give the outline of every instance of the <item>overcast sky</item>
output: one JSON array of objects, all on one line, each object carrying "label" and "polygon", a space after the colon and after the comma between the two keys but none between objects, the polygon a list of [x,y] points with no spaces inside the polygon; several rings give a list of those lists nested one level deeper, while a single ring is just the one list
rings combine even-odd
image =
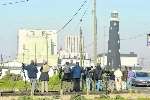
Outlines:
[{"label": "overcast sky", "polygon": [[[59,30],[72,16],[80,7],[84,0],[29,0],[29,2],[20,3],[11,5],[0,5],[0,47],[0,53],[1,53],[7,56],[15,57],[17,52],[17,37],[18,29],[23,28],[27,28],[25,29],[31,28],[36,29],[43,28],[41,29]],[[144,57],[146,60],[146,62],[150,62],[150,48],[146,47],[146,34],[150,32],[150,14],[149,12],[150,8],[149,3],[150,5],[150,0],[97,0],[97,7],[98,29],[98,52],[101,53],[108,50],[107,49],[108,31],[109,27],[110,15],[111,11],[116,10],[119,12],[120,22],[120,38],[125,40],[121,40],[121,52],[123,53],[136,52],[140,57]],[[85,39],[85,50],[92,53],[92,49],[91,42],[92,44],[91,21],[91,10],[92,0],[87,0],[87,3],[78,14],[70,24],[62,31],[58,35],[59,43],[59,47],[64,47],[62,46],[64,36],[69,34],[74,35],[79,34],[79,21],[83,13],[87,10],[86,14],[83,18],[82,29],[83,27],[83,32]],[[1,0],[0,4],[19,1],[21,0]],[[105,38],[103,37],[105,32]]]}]

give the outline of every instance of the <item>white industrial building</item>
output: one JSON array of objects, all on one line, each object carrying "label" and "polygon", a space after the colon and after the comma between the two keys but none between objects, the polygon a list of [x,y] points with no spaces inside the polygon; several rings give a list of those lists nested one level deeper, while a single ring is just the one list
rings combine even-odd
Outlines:
[{"label": "white industrial building", "polygon": [[[82,36],[81,43],[80,45],[80,36],[76,35],[72,36],[74,35],[69,35],[65,37],[65,45],[64,43],[65,47],[64,50],[60,50],[59,53],[59,57],[60,61],[59,64],[63,65],[67,62],[71,62],[75,63],[77,62],[81,63],[80,62],[81,55],[80,50],[82,50],[82,65],[83,67],[87,67],[91,66],[91,59],[89,59],[88,55],[89,54],[85,52],[84,49],[84,39]],[[80,49],[81,44],[82,46]]]},{"label": "white industrial building", "polygon": [[[137,54],[133,53],[135,52],[131,52],[128,54],[120,54],[121,66],[124,67],[122,66],[133,67],[138,66],[138,59]],[[98,62],[102,64],[101,65],[102,67],[107,66],[107,54],[99,54],[98,57]]]},{"label": "white industrial building", "polygon": [[[65,50],[64,48],[65,52],[64,54],[65,58],[79,58],[80,56],[80,36],[76,35],[72,36],[74,35],[69,35],[65,37]],[[87,53],[84,52],[84,39],[83,36],[81,41],[82,47],[82,52],[84,56],[86,54],[87,56]]]},{"label": "white industrial building", "polygon": [[32,30],[34,29],[20,29],[18,35],[18,55],[17,59],[19,62],[30,63],[30,60],[34,60],[38,63],[43,63],[43,61],[48,61],[50,65],[56,65],[57,63],[57,35],[56,31],[46,30],[38,29]]}]

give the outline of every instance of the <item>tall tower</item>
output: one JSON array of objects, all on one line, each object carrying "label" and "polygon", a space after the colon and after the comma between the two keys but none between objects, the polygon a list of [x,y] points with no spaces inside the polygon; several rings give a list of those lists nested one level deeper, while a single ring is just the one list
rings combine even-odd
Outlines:
[{"label": "tall tower", "polygon": [[119,29],[119,20],[118,15],[119,15],[117,11],[115,11],[111,13],[111,17],[109,30],[109,34],[108,47],[107,63],[108,68],[111,69],[116,69],[121,67],[120,54],[120,44]]}]

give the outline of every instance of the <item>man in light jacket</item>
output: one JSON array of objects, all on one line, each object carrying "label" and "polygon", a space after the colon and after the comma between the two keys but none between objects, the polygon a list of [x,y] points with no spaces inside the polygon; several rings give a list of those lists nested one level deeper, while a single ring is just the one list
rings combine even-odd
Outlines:
[{"label": "man in light jacket", "polygon": [[115,77],[115,82],[116,90],[119,91],[121,90],[122,82],[122,77],[123,75],[119,67],[114,73]]},{"label": "man in light jacket", "polygon": [[48,86],[49,76],[48,72],[49,72],[50,67],[46,61],[45,61],[43,65],[40,70],[41,72],[40,78],[39,79],[41,82],[41,91],[42,93],[47,92],[48,92]]}]

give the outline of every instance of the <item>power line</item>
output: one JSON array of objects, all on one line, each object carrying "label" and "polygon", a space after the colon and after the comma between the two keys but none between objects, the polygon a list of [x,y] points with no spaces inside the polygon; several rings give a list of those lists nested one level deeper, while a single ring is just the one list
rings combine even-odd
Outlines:
[{"label": "power line", "polygon": [[122,38],[119,40],[134,40],[143,36],[146,36],[146,34],[138,34],[138,35],[127,38]]},{"label": "power line", "polygon": [[0,5],[5,6],[10,5],[14,5],[20,3],[29,2],[29,0],[21,0],[19,1],[12,1],[4,3],[0,3]]},{"label": "power line", "polygon": [[61,28],[56,32],[58,33],[64,29],[75,17],[79,12],[85,5],[87,2],[87,0],[85,0],[78,10],[74,13],[72,17],[66,22],[68,23],[66,23],[61,27],[63,28]]}]

